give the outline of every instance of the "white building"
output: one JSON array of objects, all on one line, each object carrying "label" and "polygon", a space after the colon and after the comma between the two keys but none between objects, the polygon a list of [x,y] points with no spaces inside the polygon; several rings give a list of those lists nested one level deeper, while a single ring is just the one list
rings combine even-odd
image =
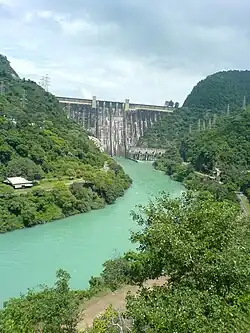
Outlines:
[{"label": "white building", "polygon": [[14,189],[29,188],[33,186],[34,185],[32,181],[26,180],[25,178],[21,177],[9,177],[3,182],[6,184],[7,184],[11,185]]}]

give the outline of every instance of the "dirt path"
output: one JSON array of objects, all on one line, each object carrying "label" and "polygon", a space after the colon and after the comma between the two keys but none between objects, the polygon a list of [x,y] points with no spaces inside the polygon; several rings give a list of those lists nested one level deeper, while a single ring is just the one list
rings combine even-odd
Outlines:
[{"label": "dirt path", "polygon": [[[114,292],[110,292],[102,296],[93,297],[93,298],[85,303],[83,312],[84,311],[82,319],[78,325],[78,329],[85,329],[88,327],[92,326],[93,321],[98,315],[102,314],[109,305],[112,305],[113,308],[119,310],[124,310],[126,302],[125,301],[126,296],[129,291],[135,295],[139,288],[138,286],[130,286],[128,285]],[[147,280],[143,285],[150,288],[154,285],[163,286],[167,281],[167,277],[160,277],[159,279],[153,280]]]}]

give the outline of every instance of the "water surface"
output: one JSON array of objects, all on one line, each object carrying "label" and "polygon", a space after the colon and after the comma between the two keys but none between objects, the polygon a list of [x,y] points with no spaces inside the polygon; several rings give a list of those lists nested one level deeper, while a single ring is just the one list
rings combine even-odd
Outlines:
[{"label": "water surface", "polygon": [[123,197],[118,199],[115,204],[107,206],[103,209],[79,215],[28,229],[20,230],[0,235],[0,307],[2,302],[13,296],[18,296],[28,288],[37,286],[38,284],[45,283],[50,285],[54,282],[56,269],[62,268],[71,273],[71,284],[73,288],[83,289],[87,287],[89,278],[93,275],[98,275],[102,269],[102,263],[109,258],[113,258],[134,247],[129,240],[130,230],[135,230],[137,227],[130,217],[130,211],[138,204],[146,204],[150,197],[157,195],[161,191],[169,192],[173,196],[179,196],[184,189],[182,185],[172,180],[161,172],[154,170],[150,163],[136,163],[130,160],[118,159],[119,162],[133,179],[133,184]]}]

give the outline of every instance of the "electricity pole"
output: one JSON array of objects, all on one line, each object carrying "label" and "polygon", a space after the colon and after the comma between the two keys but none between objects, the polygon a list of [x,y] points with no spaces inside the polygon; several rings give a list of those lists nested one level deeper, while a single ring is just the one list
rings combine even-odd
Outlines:
[{"label": "electricity pole", "polygon": [[212,127],[212,125],[211,118],[209,118],[209,124],[208,125],[210,130]]},{"label": "electricity pole", "polygon": [[201,121],[202,120],[198,119],[198,129],[199,133],[201,129]]},{"label": "electricity pole", "polygon": [[216,114],[213,114],[213,126],[215,126],[216,122]]},{"label": "electricity pole", "polygon": [[2,80],[0,83],[0,94],[1,96],[4,95],[5,91],[4,83]]},{"label": "electricity pole", "polygon": [[27,95],[25,89],[23,89],[23,93],[21,99],[21,104],[22,108],[24,108],[26,104],[27,100]]},{"label": "electricity pole", "polygon": [[47,73],[46,75],[42,77],[39,83],[44,89],[44,90],[48,91],[50,83],[50,79]]},{"label": "electricity pole", "polygon": [[205,132],[206,128],[206,124],[204,119],[203,121],[203,129]]},{"label": "electricity pole", "polygon": [[246,96],[244,96],[243,101],[242,109],[245,110],[246,110]]},{"label": "electricity pole", "polygon": [[46,86],[44,88],[47,92],[49,90],[50,80],[49,76],[48,75],[47,73],[44,80],[44,85]]}]

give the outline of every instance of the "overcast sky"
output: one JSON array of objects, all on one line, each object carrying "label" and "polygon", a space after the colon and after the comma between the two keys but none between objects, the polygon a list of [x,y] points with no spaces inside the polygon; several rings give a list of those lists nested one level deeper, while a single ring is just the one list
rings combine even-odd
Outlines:
[{"label": "overcast sky", "polygon": [[48,73],[51,79],[50,92],[59,95],[88,98],[95,94],[98,99],[121,100],[128,98],[135,102],[163,104],[165,100],[183,101],[192,88],[200,79],[219,70],[230,69],[250,69],[250,0],[0,0],[0,53],[7,56],[20,76],[39,81],[40,77]]}]

